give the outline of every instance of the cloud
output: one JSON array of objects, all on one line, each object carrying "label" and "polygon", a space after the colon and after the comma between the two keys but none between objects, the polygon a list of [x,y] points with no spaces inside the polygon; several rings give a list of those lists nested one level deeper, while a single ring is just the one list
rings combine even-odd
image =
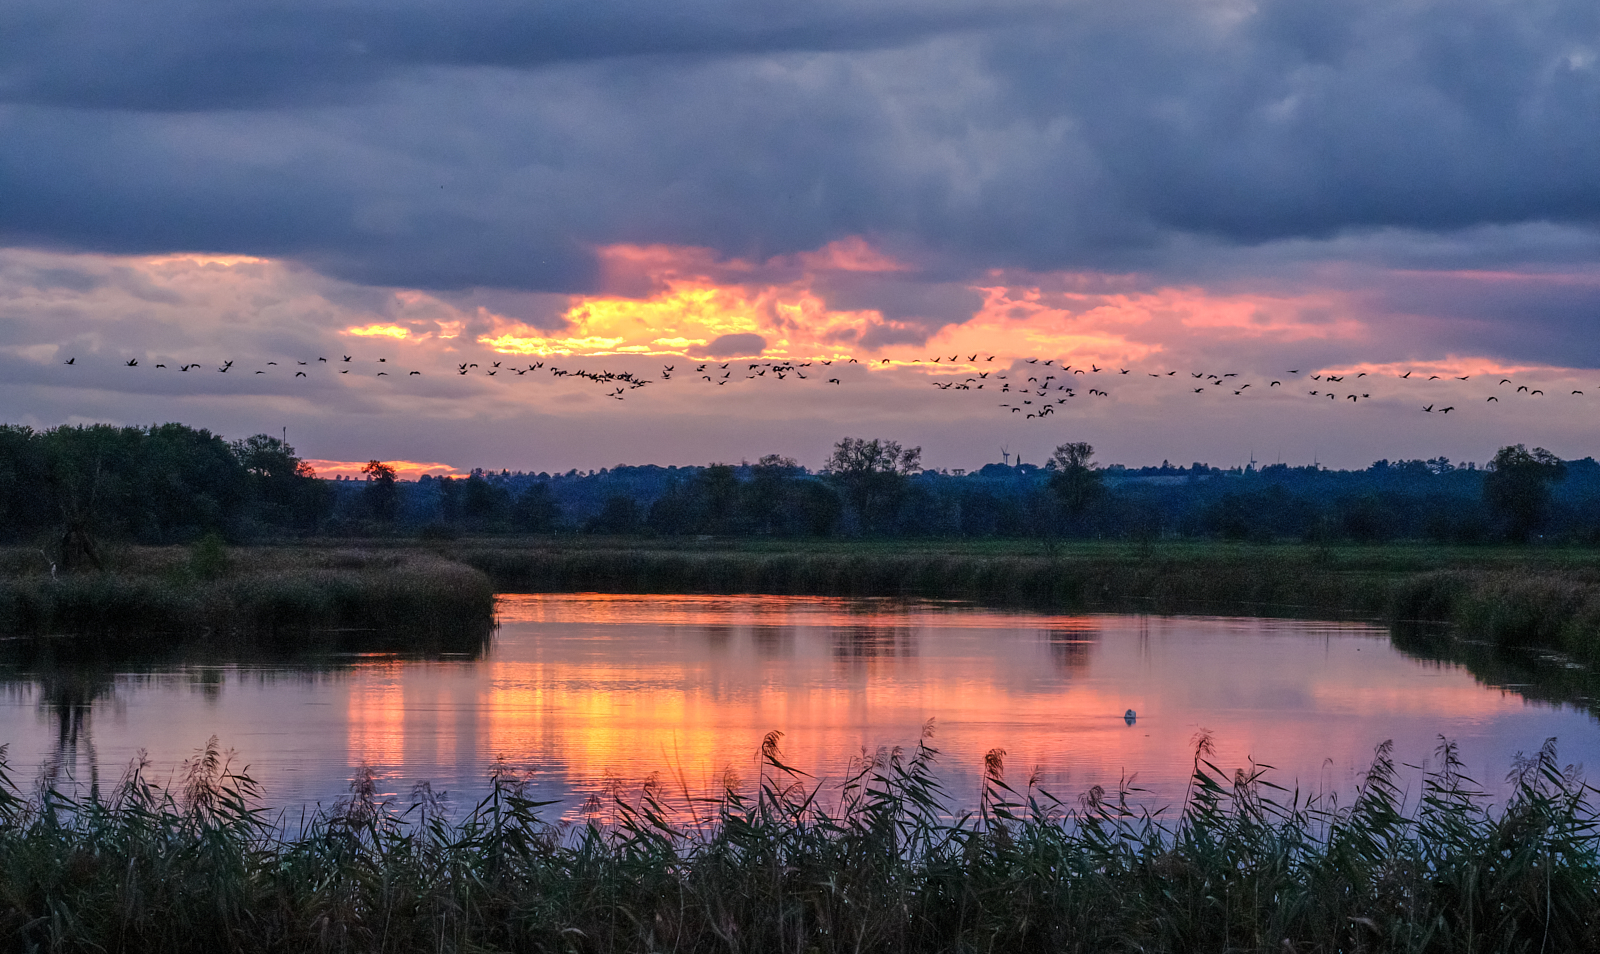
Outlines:
[{"label": "cloud", "polygon": [[[561,295],[607,292],[602,250],[623,245],[709,248],[719,260],[791,261],[859,237],[900,266],[906,284],[891,297],[845,305],[913,324],[946,317],[915,285],[966,284],[989,268],[1140,272],[1174,279],[1200,256],[1225,269],[1270,268],[1276,243],[1385,244],[1384,234],[1460,237],[1462,258],[1497,254],[1481,230],[1557,223],[1592,238],[1600,210],[1600,125],[1600,11],[1582,0],[1513,5],[1483,0],[1441,4],[1146,1],[1122,3],[810,3],[769,8],[719,2],[534,5],[280,2],[216,7],[164,0],[132,10],[100,0],[54,4],[25,0],[0,10],[0,174],[8,184],[0,243],[136,254],[199,250],[292,260],[348,282],[455,293],[478,288]],[[550,331],[548,306],[507,317]]]},{"label": "cloud", "polygon": [[[1498,445],[1522,441],[1577,457],[1589,452],[1592,376],[1562,359],[1556,346],[1565,317],[1551,318],[1532,359],[1488,346],[1503,313],[1555,288],[1552,310],[1562,315],[1595,284],[1582,272],[1386,269],[1359,262],[1251,284],[1235,275],[1227,288],[1168,283],[1142,273],[992,271],[969,289],[979,306],[961,320],[897,323],[878,312],[838,310],[819,288],[845,270],[885,282],[885,301],[906,278],[897,256],[839,258],[818,249],[765,259],[723,258],[703,248],[631,247],[603,249],[598,257],[639,296],[574,295],[544,330],[489,311],[473,297],[343,283],[282,260],[202,255],[131,257],[0,250],[0,395],[10,422],[41,426],[93,421],[140,424],[176,419],[232,436],[283,432],[309,457],[333,462],[374,458],[544,470],[643,462],[696,463],[779,452],[816,464],[843,434],[877,435],[927,447],[937,466],[970,466],[987,461],[997,438],[1040,459],[1061,439],[1089,439],[1112,461],[1213,460],[1227,447],[1356,466],[1378,457],[1446,456],[1482,460]],[[1004,389],[1048,374],[1080,384],[1046,429],[1010,417]],[[772,359],[813,363],[782,381],[731,367],[711,381],[684,370],[684,355],[757,348]],[[1357,376],[1371,399],[1335,412],[1296,388],[1267,388],[1290,369]],[[1533,383],[1550,397],[1482,404],[1490,373]],[[1227,371],[1255,388],[1241,393],[1186,381],[1192,373]],[[1446,422],[1419,411],[1436,394],[1458,406]],[[1476,302],[1489,317],[1449,318],[1454,302]],[[615,393],[621,372],[649,384]],[[875,261],[873,273],[843,265]]]},{"label": "cloud", "polygon": [[719,336],[707,344],[693,349],[690,353],[696,356],[721,358],[728,357],[759,357],[767,347],[766,339],[762,335],[751,333],[738,333]]}]

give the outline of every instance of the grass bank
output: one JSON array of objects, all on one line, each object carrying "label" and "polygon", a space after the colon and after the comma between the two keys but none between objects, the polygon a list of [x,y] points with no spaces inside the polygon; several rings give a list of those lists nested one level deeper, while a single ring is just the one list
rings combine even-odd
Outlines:
[{"label": "grass bank", "polygon": [[37,550],[0,550],[0,634],[164,632],[225,634],[326,643],[329,631],[445,632],[489,623],[493,592],[759,593],[956,599],[1045,609],[1365,619],[1449,624],[1459,636],[1500,647],[1548,647],[1600,668],[1600,548],[1450,547],[1414,544],[1324,546],[1185,541],[1135,543],[1073,542],[1048,547],[1036,540],[698,540],[561,536],[420,542],[412,540],[315,541],[211,551],[202,548],[127,548],[107,553],[107,572],[52,579]]},{"label": "grass bank", "polygon": [[1321,547],[1287,544],[1176,543],[1166,544],[1087,543],[1045,548],[1033,540],[946,545],[925,543],[681,545],[676,544],[526,541],[461,543],[445,552],[489,575],[502,591],[715,592],[950,598],[1051,608],[1091,610],[1367,619],[1448,624],[1461,636],[1502,646],[1551,648],[1600,666],[1600,550],[1511,547],[1453,548],[1411,545]]},{"label": "grass bank", "polygon": [[497,774],[491,795],[460,821],[447,820],[426,792],[406,807],[383,803],[360,776],[349,801],[285,830],[254,805],[254,782],[231,771],[213,745],[172,789],[158,788],[133,770],[116,790],[81,803],[0,786],[0,933],[10,949],[67,952],[496,952],[1033,952],[1592,951],[1600,949],[1600,845],[1590,793],[1547,748],[1516,768],[1510,800],[1491,807],[1446,747],[1434,772],[1406,780],[1382,749],[1357,797],[1344,806],[1290,796],[1261,773],[1225,773],[1199,748],[1187,802],[1171,817],[1132,811],[1122,797],[1097,791],[1065,801],[1027,782],[1008,783],[999,751],[991,754],[980,804],[960,812],[938,787],[929,746],[864,762],[840,790],[823,793],[785,766],[770,735],[758,789],[699,803],[671,798],[659,785],[595,801],[582,824],[549,825],[513,773]]},{"label": "grass bank", "polygon": [[104,571],[53,576],[36,552],[8,551],[0,555],[0,565],[13,571],[0,577],[0,633],[9,636],[67,635],[91,640],[97,645],[137,648],[161,641],[234,641],[286,649],[341,643],[355,648],[374,641],[391,648],[450,648],[482,642],[492,624],[494,587],[485,573],[427,552],[338,548],[198,548],[141,548],[111,552]]}]

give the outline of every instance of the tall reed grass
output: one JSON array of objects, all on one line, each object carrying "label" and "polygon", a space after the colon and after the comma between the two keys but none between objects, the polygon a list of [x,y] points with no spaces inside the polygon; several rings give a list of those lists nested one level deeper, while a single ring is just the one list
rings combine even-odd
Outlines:
[{"label": "tall reed grass", "polygon": [[193,554],[171,548],[143,553],[105,571],[55,576],[39,571],[0,578],[0,634],[13,636],[68,635],[88,638],[100,645],[142,646],[205,637],[212,640],[242,640],[285,648],[325,645],[333,635],[359,643],[364,633],[391,644],[474,642],[485,637],[492,623],[494,591],[490,578],[473,568],[426,553],[338,551],[229,551],[225,559],[198,546]]},{"label": "tall reed grass", "polygon": [[139,764],[107,796],[79,799],[0,784],[0,937],[16,951],[703,952],[1243,951],[1568,952],[1600,950],[1600,843],[1590,788],[1559,763],[1552,744],[1514,765],[1509,799],[1495,806],[1465,773],[1452,745],[1441,745],[1437,768],[1409,785],[1385,745],[1348,805],[1283,790],[1261,765],[1228,773],[1213,763],[1208,740],[1199,739],[1187,799],[1172,818],[1134,808],[1130,791],[1057,798],[1034,781],[1009,782],[1000,749],[989,753],[978,803],[966,811],[939,786],[931,743],[862,759],[850,779],[828,792],[782,760],[776,732],[765,741],[758,786],[704,801],[675,795],[653,780],[634,796],[612,790],[575,823],[552,823],[516,773],[497,769],[488,796],[454,820],[425,788],[402,807],[377,798],[371,774],[357,775],[350,798],[328,811],[284,824],[257,805],[258,785],[210,745],[171,787],[153,785]]}]

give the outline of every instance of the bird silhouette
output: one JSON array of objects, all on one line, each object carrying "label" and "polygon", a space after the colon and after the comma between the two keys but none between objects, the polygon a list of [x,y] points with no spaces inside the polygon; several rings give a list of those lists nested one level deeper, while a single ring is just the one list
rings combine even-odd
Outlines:
[{"label": "bird silhouette", "polygon": [[125,366],[130,367],[137,367],[138,363],[137,359],[130,359],[126,361]]},{"label": "bird silhouette", "polygon": [[296,371],[294,376],[299,377],[307,377],[306,372]]},{"label": "bird silhouette", "polygon": [[75,365],[75,356],[68,359],[67,361],[63,362],[66,365]]},{"label": "bird silhouette", "polygon": [[1441,409],[1441,413],[1447,414],[1452,410],[1454,410],[1454,406],[1449,406]]}]

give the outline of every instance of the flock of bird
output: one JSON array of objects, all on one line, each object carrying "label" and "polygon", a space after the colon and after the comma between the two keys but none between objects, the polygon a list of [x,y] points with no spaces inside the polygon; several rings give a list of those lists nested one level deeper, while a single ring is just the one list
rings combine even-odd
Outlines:
[{"label": "flock of bird", "polygon": [[[662,365],[660,373],[557,367],[542,360],[522,366],[502,360],[457,363],[454,374],[519,377],[540,371],[555,379],[574,378],[606,387],[605,397],[621,401],[632,391],[675,380],[692,380],[703,386],[723,387],[738,382],[812,381],[824,385],[844,385],[843,367],[918,367],[939,377],[928,384],[944,392],[987,392],[1006,398],[997,405],[1004,413],[1042,421],[1079,397],[1100,401],[1137,382],[1186,391],[1191,397],[1213,395],[1241,398],[1265,392],[1291,394],[1301,390],[1303,399],[1355,404],[1374,399],[1377,382],[1388,376],[1377,372],[1311,373],[1295,368],[1275,378],[1247,381],[1241,372],[1150,370],[1096,365],[1076,366],[1065,361],[1033,357],[995,362],[997,356],[976,353],[900,361],[885,359],[868,363],[854,357],[804,360],[684,360],[682,373],[676,363]],[[1447,415],[1458,410],[1461,401],[1482,399],[1485,404],[1546,397],[1544,388],[1502,377],[1485,393],[1465,395],[1459,383],[1473,381],[1474,375],[1449,375],[1408,371],[1393,376],[1409,387],[1450,387],[1425,393],[1417,405],[1421,412]],[[376,377],[423,377],[423,370],[397,368],[384,357],[358,360],[349,354],[296,361],[290,366],[272,360],[249,370],[228,359],[215,366],[192,361],[175,364],[179,373],[211,370],[215,373],[255,376],[291,372],[295,379],[321,372],[372,374]],[[168,363],[120,359],[123,367],[170,370]],[[75,356],[62,364],[81,367]],[[1584,395],[1582,389],[1573,389],[1567,397]]]}]

